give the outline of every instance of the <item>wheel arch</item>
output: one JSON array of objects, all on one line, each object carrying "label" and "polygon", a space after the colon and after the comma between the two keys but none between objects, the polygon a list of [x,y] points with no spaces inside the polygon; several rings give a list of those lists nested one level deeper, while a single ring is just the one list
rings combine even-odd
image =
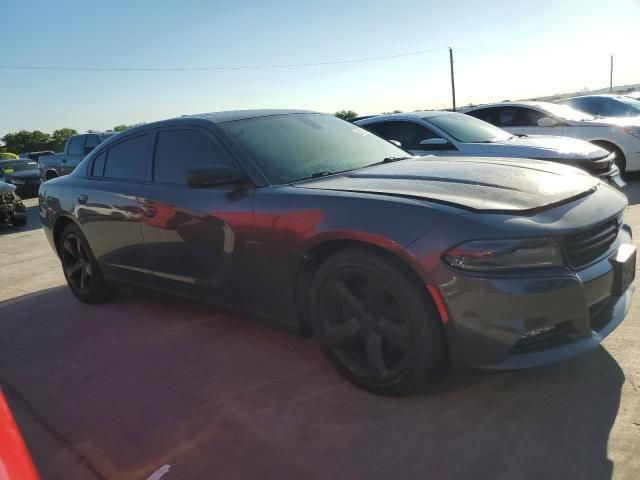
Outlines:
[{"label": "wheel arch", "polygon": [[60,241],[62,233],[67,226],[71,224],[78,226],[80,228],[77,222],[70,216],[66,215],[62,215],[57,218],[54,223],[52,227],[52,234],[56,252],[60,257]]},{"label": "wheel arch", "polygon": [[[316,272],[329,257],[349,248],[359,248],[390,259],[402,269],[411,275],[419,284],[425,284],[424,280],[413,265],[405,250],[400,246],[389,241],[381,242],[368,241],[361,238],[349,237],[328,239],[318,242],[308,248],[303,255],[298,265],[295,277],[295,305],[300,334],[305,337],[313,336],[313,333],[308,314],[307,309],[311,285]],[[431,303],[433,300],[425,287],[425,296]]]},{"label": "wheel arch", "polygon": [[626,158],[621,148],[615,143],[609,140],[601,139],[593,139],[588,141],[593,144],[603,148],[608,151],[616,153],[616,159],[615,163],[620,169],[622,174],[626,169]]}]

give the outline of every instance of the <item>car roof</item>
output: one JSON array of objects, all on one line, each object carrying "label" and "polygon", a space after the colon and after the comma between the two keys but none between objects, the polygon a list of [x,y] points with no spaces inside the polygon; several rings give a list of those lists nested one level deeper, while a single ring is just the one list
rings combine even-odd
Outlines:
[{"label": "car roof", "polygon": [[591,94],[587,95],[582,95],[571,97],[560,99],[557,101],[570,100],[571,100],[579,98],[611,98],[615,99],[623,97],[627,96],[626,95],[614,94]]},{"label": "car roof", "polygon": [[214,123],[223,123],[233,121],[270,116],[292,114],[304,114],[319,113],[314,111],[293,109],[253,109],[249,110],[222,111],[191,115],[186,115],[178,118],[195,118],[208,120]]},{"label": "car roof", "polygon": [[406,117],[423,119],[424,118],[443,115],[462,114],[462,112],[442,111],[416,111],[412,112],[407,112],[388,114],[375,115],[360,117],[353,120],[355,122],[362,120],[375,119],[379,119],[408,118]]},{"label": "car roof", "polygon": [[252,110],[246,110],[224,111],[185,115],[180,116],[143,124],[135,126],[121,132],[112,132],[116,134],[122,134],[126,133],[128,135],[154,128],[159,128],[165,126],[175,125],[177,123],[189,123],[194,120],[220,124],[228,122],[253,118],[281,115],[294,114],[320,114],[322,113],[308,110],[286,109],[254,109]]},{"label": "car roof", "polygon": [[489,104],[477,105],[472,107],[465,110],[465,112],[472,111],[485,108],[517,106],[521,106],[536,107],[544,109],[549,105],[555,105],[551,102],[537,101],[522,100],[524,101],[513,101],[493,103]]}]

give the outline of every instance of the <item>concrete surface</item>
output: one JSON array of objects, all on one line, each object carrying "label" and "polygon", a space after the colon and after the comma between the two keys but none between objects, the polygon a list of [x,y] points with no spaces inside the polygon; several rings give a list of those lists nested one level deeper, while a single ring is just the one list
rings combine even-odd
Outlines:
[{"label": "concrete surface", "polygon": [[[113,303],[92,307],[76,302],[65,286],[56,260],[40,230],[18,231],[6,228],[0,232],[0,260],[3,270],[0,310],[0,381],[43,479],[426,479],[606,479],[635,480],[640,478],[640,353],[636,343],[640,335],[639,298],[635,299],[629,316],[598,350],[558,365],[525,371],[494,374],[447,371],[422,392],[407,398],[381,398],[358,390],[341,379],[326,362],[312,341],[296,338],[252,320],[181,300],[135,291],[123,291]],[[640,233],[640,181],[630,184],[630,220]],[[36,209],[30,200],[30,225]]]}]

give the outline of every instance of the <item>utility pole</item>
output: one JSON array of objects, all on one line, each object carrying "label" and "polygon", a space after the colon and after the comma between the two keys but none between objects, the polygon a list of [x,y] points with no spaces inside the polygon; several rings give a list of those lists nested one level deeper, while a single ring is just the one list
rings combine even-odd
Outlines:
[{"label": "utility pole", "polygon": [[450,65],[451,84],[452,92],[452,98],[453,110],[455,113],[456,109],[456,103],[455,86],[453,60],[453,51],[451,47],[449,47]]},{"label": "utility pole", "polygon": [[611,55],[610,62],[610,93],[613,93],[613,64],[614,62],[613,55]]}]

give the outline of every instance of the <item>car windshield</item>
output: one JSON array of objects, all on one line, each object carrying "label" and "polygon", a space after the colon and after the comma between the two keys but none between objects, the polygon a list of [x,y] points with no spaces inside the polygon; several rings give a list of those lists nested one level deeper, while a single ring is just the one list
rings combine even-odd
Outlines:
[{"label": "car windshield", "polygon": [[558,104],[554,104],[548,103],[541,107],[542,108],[554,116],[563,119],[573,121],[585,121],[594,120],[597,118],[595,116],[576,110],[566,105]]},{"label": "car windshield", "polygon": [[30,160],[17,160],[15,161],[4,161],[0,162],[0,168],[3,173],[11,173],[20,171],[33,170],[38,168],[38,163]]},{"label": "car windshield", "polygon": [[636,110],[638,110],[638,111],[640,115],[640,101],[634,98],[622,96],[618,97],[617,96],[617,100],[630,106]]},{"label": "car windshield", "polygon": [[457,140],[464,143],[490,143],[504,141],[512,137],[511,134],[489,123],[468,115],[456,113],[447,114],[425,117],[424,120],[439,128]]},{"label": "car windshield", "polygon": [[393,158],[409,156],[407,152],[359,127],[330,115],[308,113],[310,114],[284,114],[233,121],[220,124],[221,128],[227,132],[254,161],[272,184],[283,184],[324,175],[358,169]]}]

